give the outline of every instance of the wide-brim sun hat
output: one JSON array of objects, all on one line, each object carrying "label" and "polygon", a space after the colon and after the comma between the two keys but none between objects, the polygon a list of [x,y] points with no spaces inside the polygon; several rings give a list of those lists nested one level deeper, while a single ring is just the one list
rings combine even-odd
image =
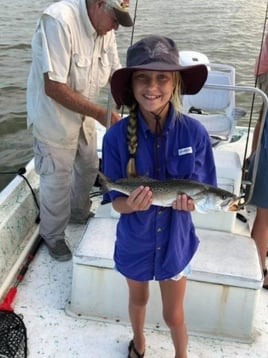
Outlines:
[{"label": "wide-brim sun hat", "polygon": [[207,66],[202,64],[187,66],[181,66],[179,63],[179,52],[175,43],[172,39],[166,37],[153,35],[144,38],[129,47],[127,52],[126,67],[120,69],[114,72],[111,79],[111,91],[116,104],[119,106],[127,104],[131,85],[131,77],[133,72],[139,70],[161,71],[174,72],[179,72],[181,77],[181,94],[195,94],[200,91],[207,78]]},{"label": "wide-brim sun hat", "polygon": [[133,26],[133,22],[131,17],[129,13],[129,0],[106,0],[106,3],[113,8],[114,13],[117,20],[120,25],[125,27],[129,27]]}]

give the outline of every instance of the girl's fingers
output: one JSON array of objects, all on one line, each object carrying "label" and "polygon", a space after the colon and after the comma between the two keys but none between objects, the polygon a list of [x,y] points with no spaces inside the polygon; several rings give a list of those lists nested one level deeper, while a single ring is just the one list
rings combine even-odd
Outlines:
[{"label": "girl's fingers", "polygon": [[189,211],[193,211],[195,208],[193,200],[188,197],[188,196],[184,194],[180,194],[180,196],[179,194],[174,202],[173,201],[172,207],[173,209],[178,210]]},{"label": "girl's fingers", "polygon": [[152,193],[149,187],[145,187],[141,186],[131,192],[127,200],[129,206],[134,210],[146,210],[150,207],[152,199]]}]

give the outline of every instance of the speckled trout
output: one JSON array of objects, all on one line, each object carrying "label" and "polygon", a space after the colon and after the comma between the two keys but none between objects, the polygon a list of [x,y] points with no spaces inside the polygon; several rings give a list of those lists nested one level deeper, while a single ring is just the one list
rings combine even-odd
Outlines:
[{"label": "speckled trout", "polygon": [[242,205],[243,199],[226,190],[210,185],[187,179],[177,179],[157,180],[145,177],[136,177],[119,179],[114,182],[104,175],[103,173],[99,172],[99,178],[103,191],[105,192],[113,190],[129,195],[134,189],[140,186],[148,186],[152,192],[152,204],[157,206],[170,207],[178,194],[185,194],[193,200],[195,205],[195,209],[199,212],[204,213],[211,211],[238,211]]}]

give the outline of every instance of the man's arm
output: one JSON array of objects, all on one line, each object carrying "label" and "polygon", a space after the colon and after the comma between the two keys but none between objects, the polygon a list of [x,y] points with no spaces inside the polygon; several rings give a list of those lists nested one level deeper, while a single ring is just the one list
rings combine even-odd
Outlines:
[{"label": "man's arm", "polygon": [[[58,103],[72,111],[79,113],[83,115],[92,117],[96,119],[99,123],[106,127],[106,116],[107,110],[96,104],[91,102],[86,98],[82,95],[78,93],[73,90],[66,84],[51,80],[49,78],[47,72],[44,75],[44,83],[46,96],[47,95]],[[111,117],[111,124],[113,124],[121,118],[117,112],[112,112]]]}]

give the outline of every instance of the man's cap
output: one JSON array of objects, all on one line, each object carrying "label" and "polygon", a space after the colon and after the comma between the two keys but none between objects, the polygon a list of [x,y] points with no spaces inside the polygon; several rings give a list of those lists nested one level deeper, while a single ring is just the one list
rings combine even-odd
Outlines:
[{"label": "man's cap", "polygon": [[106,3],[112,7],[117,20],[119,24],[126,27],[130,27],[133,26],[133,22],[131,17],[129,13],[129,0],[106,0]]},{"label": "man's cap", "polygon": [[111,91],[115,101],[118,106],[126,104],[127,100],[126,96],[129,94],[129,88],[131,85],[131,77],[133,72],[139,70],[179,72],[181,77],[181,94],[196,94],[203,86],[207,78],[207,67],[202,64],[187,66],[183,66],[179,64],[179,52],[175,43],[172,39],[161,36],[153,35],[144,38],[129,47],[127,53],[126,67],[120,69],[114,72],[111,79]]}]

